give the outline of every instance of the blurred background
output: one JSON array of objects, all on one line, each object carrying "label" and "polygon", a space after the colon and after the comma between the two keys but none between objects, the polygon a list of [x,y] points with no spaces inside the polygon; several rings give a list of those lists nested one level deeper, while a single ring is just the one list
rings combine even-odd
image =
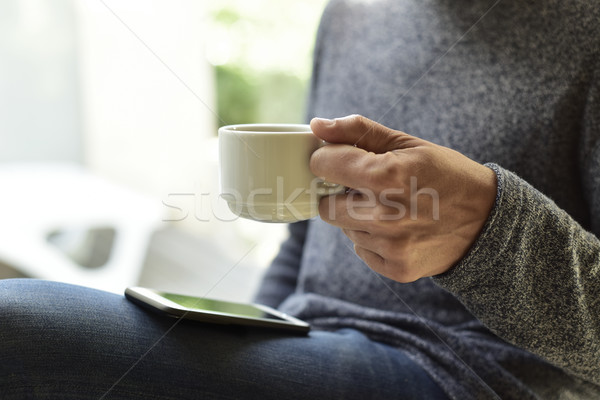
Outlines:
[{"label": "blurred background", "polygon": [[314,38],[325,0],[295,0],[284,2],[273,0],[3,0],[0,4],[0,278],[31,277],[70,282],[120,293],[129,285],[137,284],[187,294],[248,301],[286,234],[284,225],[259,223],[236,218],[218,196],[217,142],[216,131],[220,125],[251,122],[303,122]]}]

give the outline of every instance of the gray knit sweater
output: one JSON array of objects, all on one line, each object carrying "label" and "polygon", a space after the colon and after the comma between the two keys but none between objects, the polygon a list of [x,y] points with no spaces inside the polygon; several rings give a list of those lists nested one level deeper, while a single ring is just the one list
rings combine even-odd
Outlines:
[{"label": "gray knit sweater", "polygon": [[318,37],[308,116],[337,117],[359,112],[387,126],[454,149],[493,168],[498,177],[498,198],[484,229],[466,257],[445,274],[408,284],[393,282],[374,273],[352,252],[352,244],[339,230],[318,219],[290,226],[290,236],[267,274],[257,299],[307,320],[317,329],[356,328],[374,339],[405,349],[454,399],[486,399],[573,398],[600,399],[600,157],[600,2],[592,0],[499,1],[481,0],[334,0],[325,10]]}]

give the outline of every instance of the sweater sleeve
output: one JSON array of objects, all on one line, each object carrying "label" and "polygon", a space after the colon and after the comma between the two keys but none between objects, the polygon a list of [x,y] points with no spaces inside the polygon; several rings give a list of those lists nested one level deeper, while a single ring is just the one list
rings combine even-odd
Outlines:
[{"label": "sweater sleeve", "polygon": [[[575,375],[600,385],[600,241],[595,234],[584,229],[548,198],[514,174],[494,165],[490,165],[498,174],[499,192],[496,204],[480,236],[466,257],[449,271],[434,278],[436,283],[455,294],[475,316],[500,337],[541,357]],[[600,202],[596,188],[594,204]],[[596,169],[594,177],[600,175],[600,169]],[[600,156],[596,147],[595,160]]]},{"label": "sweater sleeve", "polygon": [[255,298],[255,302],[277,308],[290,294],[295,291],[297,281],[297,277],[301,261],[308,224],[307,220],[289,225],[289,237],[281,246],[279,252],[268,269],[263,279]]},{"label": "sweater sleeve", "polygon": [[464,259],[446,273],[433,278],[435,282],[456,295],[474,315],[499,336],[519,347],[524,348],[575,375],[600,385],[600,68],[596,68],[583,111],[578,159],[580,176],[572,179],[581,179],[584,198],[582,202],[589,210],[589,230],[585,229],[547,197],[516,175],[496,165],[489,165],[498,175],[498,194],[495,206],[480,236]]}]

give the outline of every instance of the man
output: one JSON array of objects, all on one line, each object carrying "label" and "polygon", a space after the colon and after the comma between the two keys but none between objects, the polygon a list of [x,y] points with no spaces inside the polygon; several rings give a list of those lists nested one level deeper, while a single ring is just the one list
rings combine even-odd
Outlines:
[{"label": "man", "polygon": [[309,116],[327,118],[312,120],[313,133],[331,143],[313,154],[310,166],[317,175],[349,187],[347,193],[321,200],[321,218],[290,225],[290,236],[267,274],[256,299],[309,321],[314,329],[307,338],[279,334],[173,322],[144,312],[119,296],[71,286],[33,281],[0,282],[0,383],[2,398],[112,398],[292,398],[515,399],[572,397],[595,398],[600,395],[599,275],[600,263],[600,119],[598,5],[592,2],[447,1],[333,0],[324,12],[316,47]]}]

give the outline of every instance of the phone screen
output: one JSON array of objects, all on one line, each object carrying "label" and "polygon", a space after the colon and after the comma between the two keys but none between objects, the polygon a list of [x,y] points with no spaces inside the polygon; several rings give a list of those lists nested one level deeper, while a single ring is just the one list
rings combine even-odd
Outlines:
[{"label": "phone screen", "polygon": [[253,318],[262,318],[278,320],[284,320],[284,319],[272,314],[266,312],[257,307],[248,304],[236,303],[218,300],[201,298],[170,293],[158,292],[159,295],[183,307],[194,310],[203,311],[210,311],[233,315],[242,315]]},{"label": "phone screen", "polygon": [[307,334],[310,329],[310,324],[274,309],[260,304],[242,303],[190,296],[160,291],[153,289],[138,287],[131,287],[126,289],[125,296],[136,304],[173,317],[183,318],[212,323],[245,325],[283,329],[300,333]]}]

